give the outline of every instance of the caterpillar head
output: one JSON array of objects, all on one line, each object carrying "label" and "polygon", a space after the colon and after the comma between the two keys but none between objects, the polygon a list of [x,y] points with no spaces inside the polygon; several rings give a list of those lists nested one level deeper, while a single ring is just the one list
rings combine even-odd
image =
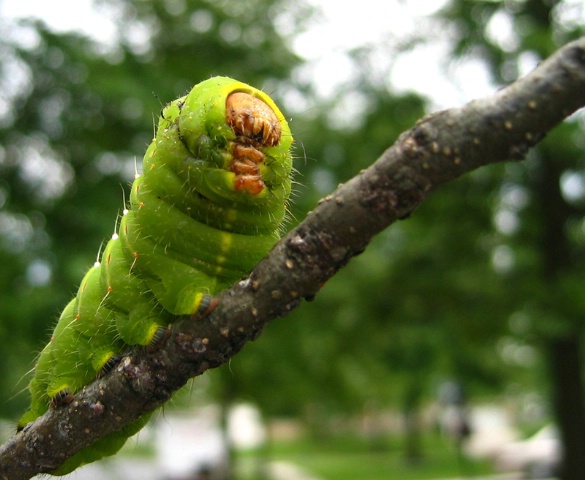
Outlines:
[{"label": "caterpillar head", "polygon": [[290,177],[292,166],[291,146],[293,140],[289,127],[280,110],[268,95],[250,86],[226,77],[214,77],[195,86],[189,94],[168,105],[163,112],[162,123],[177,122],[180,137],[195,161],[203,161],[213,181],[198,180],[196,190],[203,195],[213,197],[219,194],[224,198],[236,202],[258,204],[272,201],[282,203],[290,193]]},{"label": "caterpillar head", "polygon": [[234,131],[242,143],[260,147],[267,146],[276,146],[280,142],[281,136],[281,128],[279,120],[274,111],[262,100],[248,93],[242,92],[234,92],[227,97],[226,104],[226,119],[228,124]]}]

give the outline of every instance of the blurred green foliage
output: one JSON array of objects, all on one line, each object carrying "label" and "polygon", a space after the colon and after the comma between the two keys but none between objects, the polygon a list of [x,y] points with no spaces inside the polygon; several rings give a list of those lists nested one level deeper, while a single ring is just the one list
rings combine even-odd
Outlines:
[{"label": "blurred green foliage", "polygon": [[[367,48],[352,53],[357,78],[331,101],[320,101],[294,71],[303,64],[290,47],[294,35],[302,30],[312,11],[305,4],[279,0],[224,1],[100,1],[100,5],[115,9],[120,20],[116,45],[105,47],[77,34],[54,33],[41,23],[0,24],[0,85],[5,85],[7,108],[0,119],[0,340],[4,346],[0,372],[0,415],[14,417],[24,410],[26,379],[20,379],[32,365],[62,307],[71,296],[104,239],[112,232],[129,182],[149,140],[161,104],[180,95],[199,80],[218,74],[231,76],[264,89],[286,108],[289,89],[314,107],[296,115],[291,125],[296,139],[297,194],[291,209],[291,226],[322,196],[369,165],[404,131],[426,112],[427,100],[416,93],[396,93],[367,69]],[[226,404],[240,398],[257,403],[266,415],[298,415],[318,424],[337,414],[360,412],[366,405],[381,409],[391,406],[409,412],[436,398],[438,385],[447,380],[458,380],[473,398],[485,398],[513,387],[545,394],[556,386],[545,373],[557,359],[550,355],[550,341],[576,339],[572,347],[583,353],[583,192],[566,190],[570,182],[583,182],[583,120],[562,124],[521,164],[498,165],[479,170],[441,189],[410,218],[382,233],[365,252],[326,285],[315,301],[268,327],[261,340],[250,345],[227,366],[211,374],[210,394]],[[515,80],[526,57],[543,59],[561,45],[583,33],[582,25],[565,19],[572,2],[451,0],[434,22],[451,35],[453,63],[462,58],[480,59],[498,85]],[[357,91],[366,106],[362,116],[331,120],[339,101]],[[517,26],[512,44],[500,44],[488,28],[497,15]],[[582,364],[566,374],[583,386]],[[141,27],[150,35],[139,41],[129,33]],[[410,45],[426,41],[422,32]]]}]

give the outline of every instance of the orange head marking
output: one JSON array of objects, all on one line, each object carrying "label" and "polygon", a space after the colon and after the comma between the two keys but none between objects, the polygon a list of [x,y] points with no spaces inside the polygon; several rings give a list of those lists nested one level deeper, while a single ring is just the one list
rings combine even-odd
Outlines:
[{"label": "orange head marking", "polygon": [[228,96],[226,102],[226,121],[238,136],[241,136],[262,146],[274,146],[279,143],[281,136],[281,128],[280,123],[274,111],[263,101],[249,94],[241,92],[235,92]]},{"label": "orange head marking", "polygon": [[258,195],[264,188],[265,184],[258,175],[241,174],[236,176],[234,182],[234,186],[236,190],[243,190],[247,192],[251,195]]}]

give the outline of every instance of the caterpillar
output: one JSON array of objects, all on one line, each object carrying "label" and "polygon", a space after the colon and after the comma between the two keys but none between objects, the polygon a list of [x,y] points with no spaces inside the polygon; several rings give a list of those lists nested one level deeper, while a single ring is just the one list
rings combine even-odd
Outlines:
[{"label": "caterpillar", "polygon": [[[141,175],[137,175],[132,185],[129,206],[124,211],[116,231],[105,247],[100,259],[91,267],[82,280],[76,295],[63,310],[49,342],[39,355],[29,387],[32,402],[18,423],[18,431],[48,410],[71,402],[76,391],[109,372],[130,347],[155,348],[164,338],[169,324],[179,315],[204,315],[213,308],[213,296],[249,273],[278,240],[291,190],[292,146],[293,139],[288,125],[281,112],[268,95],[250,86],[227,77],[215,77],[198,84],[186,95],[170,103],[162,109],[155,136],[144,155]],[[116,453],[130,436],[142,428],[148,419],[146,415],[122,430],[114,433],[79,451],[49,474],[64,475],[83,465]]]}]

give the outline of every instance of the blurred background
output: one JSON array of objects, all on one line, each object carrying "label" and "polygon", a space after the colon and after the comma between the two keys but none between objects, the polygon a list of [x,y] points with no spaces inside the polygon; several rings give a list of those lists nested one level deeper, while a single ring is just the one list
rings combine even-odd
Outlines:
[{"label": "blurred background", "polygon": [[[583,276],[585,232],[584,116],[581,112],[558,127],[521,163],[485,167],[442,188],[411,217],[380,234],[366,251],[328,283],[314,301],[268,326],[262,336],[224,366],[192,381],[117,457],[80,469],[72,479],[235,479],[310,480],[472,478],[585,478],[584,299]],[[582,0],[385,0],[342,2],[319,0],[101,0],[34,2],[0,0],[0,345],[0,441],[7,439],[27,404],[27,375],[61,311],[111,232],[162,105],[184,94],[194,84],[213,75],[228,75],[266,90],[284,110],[295,136],[296,187],[289,228],[301,220],[317,200],[373,162],[406,129],[425,113],[466,103],[524,75],[563,44],[584,34],[585,10]]]}]

